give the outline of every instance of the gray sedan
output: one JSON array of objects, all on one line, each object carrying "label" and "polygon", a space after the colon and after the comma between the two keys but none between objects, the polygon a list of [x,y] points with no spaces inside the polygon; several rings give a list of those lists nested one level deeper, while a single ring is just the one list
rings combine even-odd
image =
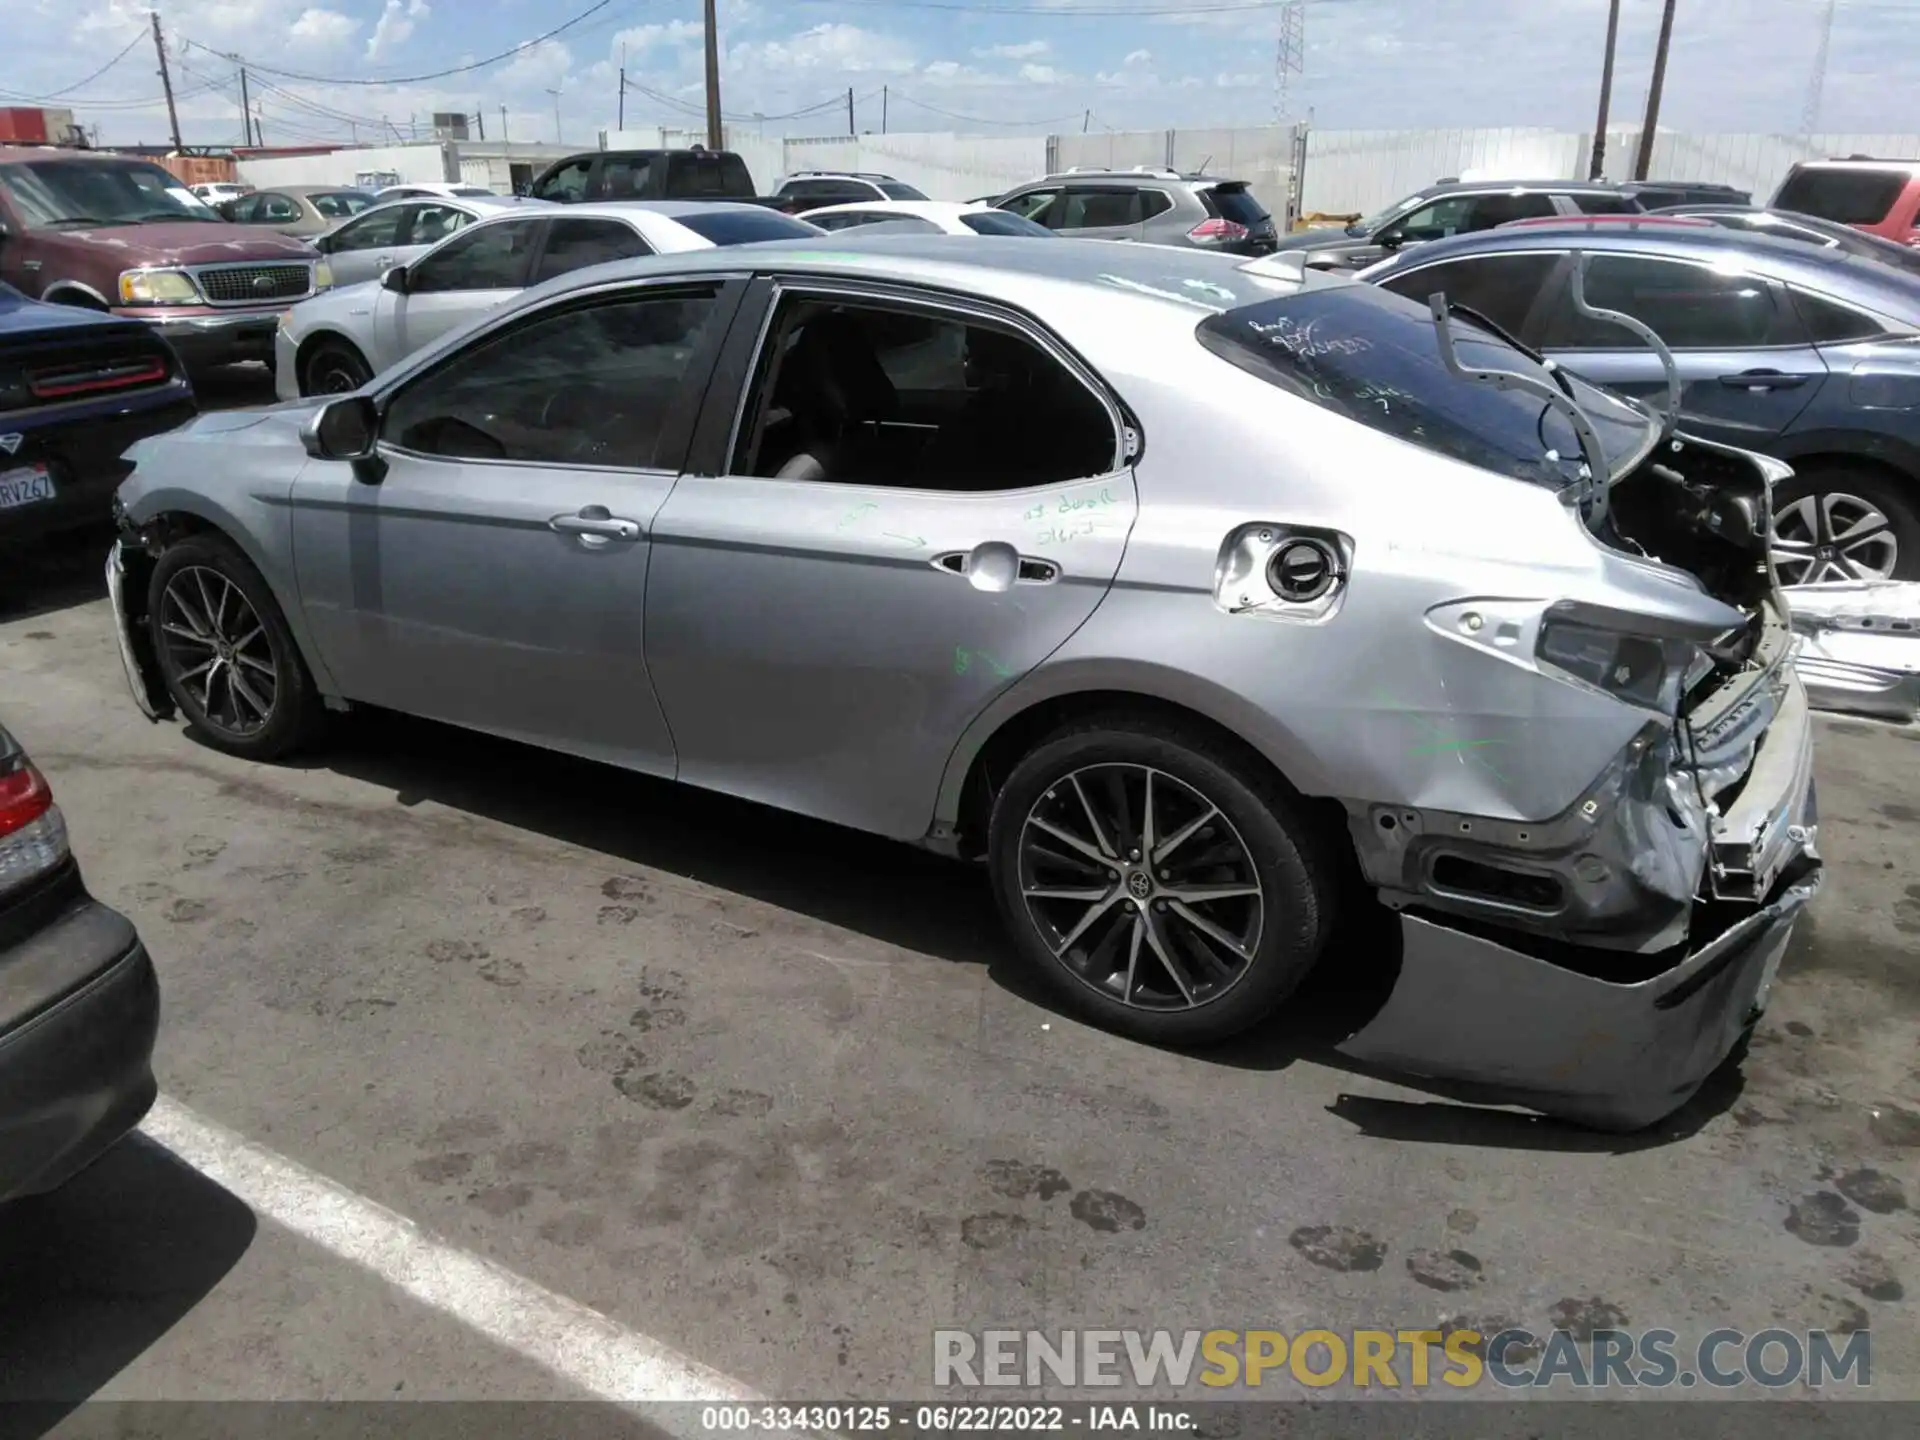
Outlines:
[{"label": "gray sedan", "polygon": [[217,207],[224,218],[235,223],[265,226],[281,233],[303,238],[317,237],[373,206],[375,197],[365,191],[339,186],[283,186],[221,201]]},{"label": "gray sedan", "polygon": [[1282,1005],[1320,959],[1392,958],[1392,991],[1342,1049],[1361,1063],[1492,1083],[1504,1096],[1598,1125],[1640,1127],[1682,1105],[1754,1023],[1797,915],[1817,886],[1809,718],[1764,540],[1773,461],[1675,432],[1652,412],[1551,372],[1479,325],[1301,265],[1129,244],[1024,245],[945,235],[713,249],[607,264],[555,279],[403,361],[355,394],[200,418],[134,448],[108,580],[135,699],[237,756],[269,759],[318,742],[324,712],[363,703],[428,716],[983,861],[1013,949],[1070,1012],[1152,1042],[1200,1043],[1245,1030]]},{"label": "gray sedan", "polygon": [[548,206],[544,202],[505,197],[434,197],[381,201],[315,239],[315,247],[328,256],[336,287],[378,279],[387,269],[412,262],[435,245],[476,220],[509,211]]}]

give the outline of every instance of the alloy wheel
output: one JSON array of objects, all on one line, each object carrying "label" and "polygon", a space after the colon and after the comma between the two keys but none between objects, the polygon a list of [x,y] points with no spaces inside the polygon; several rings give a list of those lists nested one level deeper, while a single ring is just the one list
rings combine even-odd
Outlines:
[{"label": "alloy wheel", "polygon": [[158,624],[168,666],[179,685],[195,701],[209,723],[236,737],[260,732],[272,717],[280,688],[266,629],[241,589],[218,570],[203,566],[185,566],[166,581]]},{"label": "alloy wheel", "polygon": [[1162,770],[1131,763],[1105,763],[1075,769],[1044,791],[1023,822],[1018,845],[1018,878],[1028,915],[1054,957],[1084,984],[1130,1007],[1165,1011],[1195,1008],[1218,999],[1246,975],[1258,951],[1264,918],[1264,892],[1250,849],[1221,809],[1191,785]]},{"label": "alloy wheel", "polygon": [[1885,512],[1863,498],[1838,490],[1807,495],[1782,507],[1775,515],[1771,557],[1782,585],[1799,585],[1893,577],[1899,557],[1898,539]]}]

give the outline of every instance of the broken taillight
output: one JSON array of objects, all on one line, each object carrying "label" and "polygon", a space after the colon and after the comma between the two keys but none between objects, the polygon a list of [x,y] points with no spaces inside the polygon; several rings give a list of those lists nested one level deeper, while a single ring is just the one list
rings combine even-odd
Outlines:
[{"label": "broken taillight", "polygon": [[1187,238],[1202,243],[1226,243],[1245,240],[1250,233],[1248,227],[1237,222],[1220,217],[1210,217],[1188,231]]},{"label": "broken taillight", "polygon": [[0,895],[65,863],[70,853],[63,818],[45,778],[24,756],[16,753],[11,760],[0,759]]}]

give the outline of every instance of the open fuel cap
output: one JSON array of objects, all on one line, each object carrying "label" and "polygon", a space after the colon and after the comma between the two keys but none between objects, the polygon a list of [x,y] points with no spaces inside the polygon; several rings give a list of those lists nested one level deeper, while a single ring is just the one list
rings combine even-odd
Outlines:
[{"label": "open fuel cap", "polygon": [[1308,603],[1323,597],[1338,578],[1338,560],[1327,545],[1315,539],[1297,538],[1283,542],[1274,552],[1267,565],[1267,578],[1274,592],[1282,599],[1292,603]]}]

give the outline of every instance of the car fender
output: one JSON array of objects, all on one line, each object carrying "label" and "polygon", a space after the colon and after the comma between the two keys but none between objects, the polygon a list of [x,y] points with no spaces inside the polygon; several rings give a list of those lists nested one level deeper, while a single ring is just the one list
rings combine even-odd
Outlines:
[{"label": "car fender", "polygon": [[[266,583],[321,694],[338,698],[338,689],[314,642],[301,607],[294,576],[287,506],[265,497],[248,496],[262,509],[265,522],[260,528],[246,524],[218,499],[197,490],[168,485],[139,490],[137,473],[122,486],[123,526],[147,542],[154,522],[165,516],[189,516],[212,529],[239,548]],[[139,583],[123,591],[124,618],[131,625],[146,614],[144,572]],[[156,560],[171,538],[161,534],[145,546]],[[276,539],[272,547],[262,542],[258,530],[268,529]]]},{"label": "car fender", "polygon": [[91,286],[76,280],[59,280],[48,286],[41,298],[50,303],[74,303],[74,298],[80,297],[104,310],[112,308],[109,299]]},{"label": "car fender", "polygon": [[958,829],[964,786],[978,756],[1005,726],[1040,705],[1081,695],[1109,695],[1121,702],[1131,697],[1184,709],[1214,723],[1253,747],[1296,789],[1308,795],[1327,793],[1324,779],[1310,752],[1272,715],[1262,712],[1243,696],[1214,681],[1186,670],[1118,656],[1064,656],[1039,667],[996,696],[964,731],[949,757],[938,792],[929,841],[937,846],[951,839]]}]

